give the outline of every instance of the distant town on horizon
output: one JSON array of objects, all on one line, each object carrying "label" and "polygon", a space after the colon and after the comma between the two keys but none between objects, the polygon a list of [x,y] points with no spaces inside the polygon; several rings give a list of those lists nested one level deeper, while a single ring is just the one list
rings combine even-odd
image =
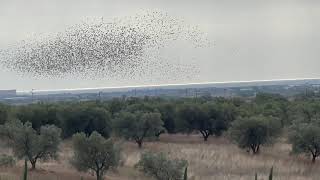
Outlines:
[{"label": "distant town on horizon", "polygon": [[254,96],[260,92],[280,94],[287,97],[307,92],[318,93],[319,91],[320,83],[320,79],[311,78],[309,79],[294,79],[272,80],[244,81],[222,82],[213,82],[182,84],[151,85],[143,86],[108,87],[92,88],[67,89],[61,90],[32,90],[28,91],[6,90],[0,90],[0,102],[4,102],[16,104],[46,101],[54,102],[59,101],[81,100],[83,101],[101,99],[109,99],[117,97],[142,97],[146,96],[157,97],[199,97],[203,96],[222,97],[247,97]]}]

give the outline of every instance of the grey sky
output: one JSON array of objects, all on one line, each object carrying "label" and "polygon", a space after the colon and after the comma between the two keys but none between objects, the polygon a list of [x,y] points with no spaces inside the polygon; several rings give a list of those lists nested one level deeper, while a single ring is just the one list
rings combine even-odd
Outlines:
[{"label": "grey sky", "polygon": [[190,61],[185,57],[192,57],[196,55],[195,61],[199,69],[199,75],[191,79],[174,80],[149,77],[131,80],[121,79],[106,79],[84,80],[74,77],[66,77],[62,79],[51,79],[37,78],[30,76],[22,76],[4,69],[0,69],[0,89],[16,88],[20,90],[37,89],[52,89],[75,88],[148,84],[181,83],[211,81],[229,81],[303,78],[320,77],[320,63],[319,59],[320,55],[320,5],[318,1],[298,0],[215,0],[190,1],[184,0],[160,0],[156,1],[150,0],[53,0],[0,0],[0,48],[5,48],[15,43],[34,35],[61,32],[67,27],[80,22],[86,18],[98,18],[102,17],[106,20],[121,16],[129,16],[149,10],[154,10],[166,12],[170,15],[183,18],[189,24],[196,25],[207,34],[209,39],[214,42],[214,46],[196,53],[182,46],[172,51],[163,51],[174,58],[178,57],[184,61]]}]

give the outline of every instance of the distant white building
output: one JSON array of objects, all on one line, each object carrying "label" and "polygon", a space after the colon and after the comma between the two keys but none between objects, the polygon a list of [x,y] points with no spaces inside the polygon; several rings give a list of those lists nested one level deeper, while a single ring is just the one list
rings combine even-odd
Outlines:
[{"label": "distant white building", "polygon": [[253,91],[253,88],[241,88],[240,91]]}]

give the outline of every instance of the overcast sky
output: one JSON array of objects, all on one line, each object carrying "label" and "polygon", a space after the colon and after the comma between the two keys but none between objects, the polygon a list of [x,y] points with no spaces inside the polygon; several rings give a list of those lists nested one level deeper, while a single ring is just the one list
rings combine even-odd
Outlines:
[{"label": "overcast sky", "polygon": [[190,49],[187,53],[183,46],[176,50],[171,52],[172,58],[191,56],[196,53],[197,57],[193,59],[199,69],[199,74],[192,79],[165,79],[148,77],[131,80],[123,79],[97,79],[85,80],[75,77],[53,78],[49,79],[32,77],[26,75],[22,76],[4,69],[0,69],[0,89],[11,89],[28,90],[33,88],[38,89],[53,89],[99,87],[148,84],[180,83],[203,82],[260,80],[275,79],[309,78],[320,77],[320,20],[320,5],[318,1],[298,0],[215,0],[188,1],[184,0],[143,0],[46,0],[0,0],[0,48],[4,49],[11,45],[31,36],[61,32],[66,28],[80,22],[86,18],[102,18],[106,21],[115,17],[129,16],[146,11],[160,11],[176,17],[181,17],[188,23],[199,27],[215,45],[200,52],[193,53]]}]

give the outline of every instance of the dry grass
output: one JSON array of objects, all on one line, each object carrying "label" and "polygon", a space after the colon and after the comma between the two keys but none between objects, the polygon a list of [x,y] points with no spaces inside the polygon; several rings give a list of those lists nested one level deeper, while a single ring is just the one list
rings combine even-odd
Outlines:
[{"label": "dry grass", "polygon": [[[283,139],[272,147],[267,147],[263,148],[261,153],[257,156],[253,156],[238,148],[223,138],[211,138],[208,142],[204,143],[200,137],[196,135],[184,136],[186,135],[163,135],[159,142],[154,142],[146,143],[142,150],[138,149],[136,144],[128,142],[124,143],[123,158],[123,166],[119,168],[117,172],[108,172],[107,180],[144,180],[151,179],[144,176],[133,168],[134,164],[139,160],[140,153],[147,150],[154,151],[160,151],[168,153],[170,157],[177,158],[183,158],[189,161],[189,178],[196,180],[249,180],[254,178],[254,174],[256,171],[259,175],[259,179],[267,179],[267,175],[270,168],[274,165],[274,175],[276,180],[318,180],[320,176],[320,162],[314,165],[310,163],[310,160],[303,157],[290,156],[290,145],[286,144]],[[95,178],[87,173],[80,173],[73,169],[68,162],[72,154],[72,150],[69,142],[64,142],[61,148],[62,150],[59,162],[53,161],[39,164],[40,169],[30,173],[30,179],[35,180],[80,180],[81,175],[85,179],[89,180]],[[22,162],[18,163],[17,167],[13,168],[0,169],[0,180],[7,180],[20,179],[22,172]],[[3,149],[3,152],[9,153],[8,150]]]}]

